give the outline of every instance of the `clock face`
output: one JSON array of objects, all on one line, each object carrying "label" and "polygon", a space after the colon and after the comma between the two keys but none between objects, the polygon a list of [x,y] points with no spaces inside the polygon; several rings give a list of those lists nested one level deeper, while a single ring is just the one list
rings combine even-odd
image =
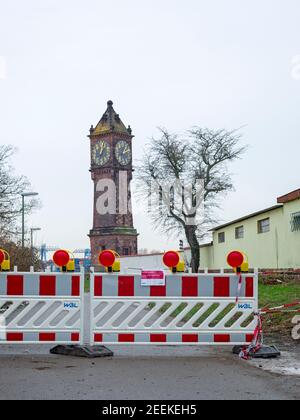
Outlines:
[{"label": "clock face", "polygon": [[131,150],[130,146],[126,141],[122,140],[117,143],[115,151],[116,155],[116,157],[119,163],[124,166],[128,165],[131,161]]},{"label": "clock face", "polygon": [[101,141],[95,144],[92,148],[92,163],[95,165],[99,166],[103,166],[109,161],[110,157],[111,154],[109,145],[104,141],[101,140]]}]

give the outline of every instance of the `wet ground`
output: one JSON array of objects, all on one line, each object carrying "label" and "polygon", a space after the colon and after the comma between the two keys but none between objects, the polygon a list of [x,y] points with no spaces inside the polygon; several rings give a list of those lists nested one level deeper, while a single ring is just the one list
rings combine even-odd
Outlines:
[{"label": "wet ground", "polygon": [[265,338],[266,344],[275,344],[281,352],[281,357],[276,359],[262,360],[259,359],[250,361],[250,364],[266,371],[284,375],[289,375],[294,376],[300,379],[300,340],[296,341],[287,335],[283,336],[275,335],[270,335]]}]

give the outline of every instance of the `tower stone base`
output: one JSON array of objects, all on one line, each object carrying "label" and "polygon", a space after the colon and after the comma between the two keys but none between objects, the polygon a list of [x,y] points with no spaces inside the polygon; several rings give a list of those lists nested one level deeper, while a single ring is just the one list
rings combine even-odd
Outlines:
[{"label": "tower stone base", "polygon": [[138,235],[135,229],[127,228],[121,228],[117,229],[115,228],[110,232],[104,232],[92,230],[89,235],[91,244],[92,265],[96,267],[99,263],[98,259],[99,253],[103,250],[108,249],[116,251],[120,256],[128,256],[137,255],[138,251]]}]

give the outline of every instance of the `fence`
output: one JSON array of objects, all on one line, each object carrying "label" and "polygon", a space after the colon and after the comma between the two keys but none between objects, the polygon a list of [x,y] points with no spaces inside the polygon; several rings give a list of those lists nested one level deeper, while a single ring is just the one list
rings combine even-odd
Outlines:
[{"label": "fence", "polygon": [[90,328],[91,344],[133,344],[146,345],[150,344],[169,345],[242,345],[252,342],[257,322],[254,315],[258,310],[258,273],[244,275],[238,305],[236,301],[239,287],[239,276],[230,274],[176,275],[166,276],[165,286],[143,286],[141,275],[133,275],[91,274],[91,321]]},{"label": "fence", "polygon": [[[98,344],[181,345],[243,345],[252,342],[257,323],[254,315],[258,310],[258,273],[242,275],[242,287],[239,293],[239,276],[231,274],[167,275],[163,286],[143,285],[142,275],[96,274],[91,272],[90,313],[90,340],[92,345]],[[83,344],[84,320],[84,274],[60,273],[13,273],[0,273],[0,344],[15,343]],[[240,300],[236,303],[237,294]]]},{"label": "fence", "polygon": [[29,343],[83,344],[84,293],[84,274],[52,273],[20,273],[16,272],[6,273],[2,272],[0,276],[0,344],[7,343]]}]

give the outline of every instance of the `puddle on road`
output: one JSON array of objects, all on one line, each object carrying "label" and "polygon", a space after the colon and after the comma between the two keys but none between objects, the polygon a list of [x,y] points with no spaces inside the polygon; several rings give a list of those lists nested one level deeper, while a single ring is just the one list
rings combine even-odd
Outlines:
[{"label": "puddle on road", "polygon": [[278,347],[281,352],[281,357],[274,359],[254,359],[250,361],[250,364],[254,366],[269,372],[283,375],[294,376],[300,377],[300,342],[292,340],[290,337],[279,337],[275,335],[271,335],[273,336],[268,336],[266,344],[274,344]]},{"label": "puddle on road", "polygon": [[254,359],[249,362],[252,365],[262,369],[266,371],[283,375],[298,376],[300,377],[300,364],[299,355],[289,352],[283,351],[281,357],[276,359],[271,359],[267,360],[261,359]]}]

